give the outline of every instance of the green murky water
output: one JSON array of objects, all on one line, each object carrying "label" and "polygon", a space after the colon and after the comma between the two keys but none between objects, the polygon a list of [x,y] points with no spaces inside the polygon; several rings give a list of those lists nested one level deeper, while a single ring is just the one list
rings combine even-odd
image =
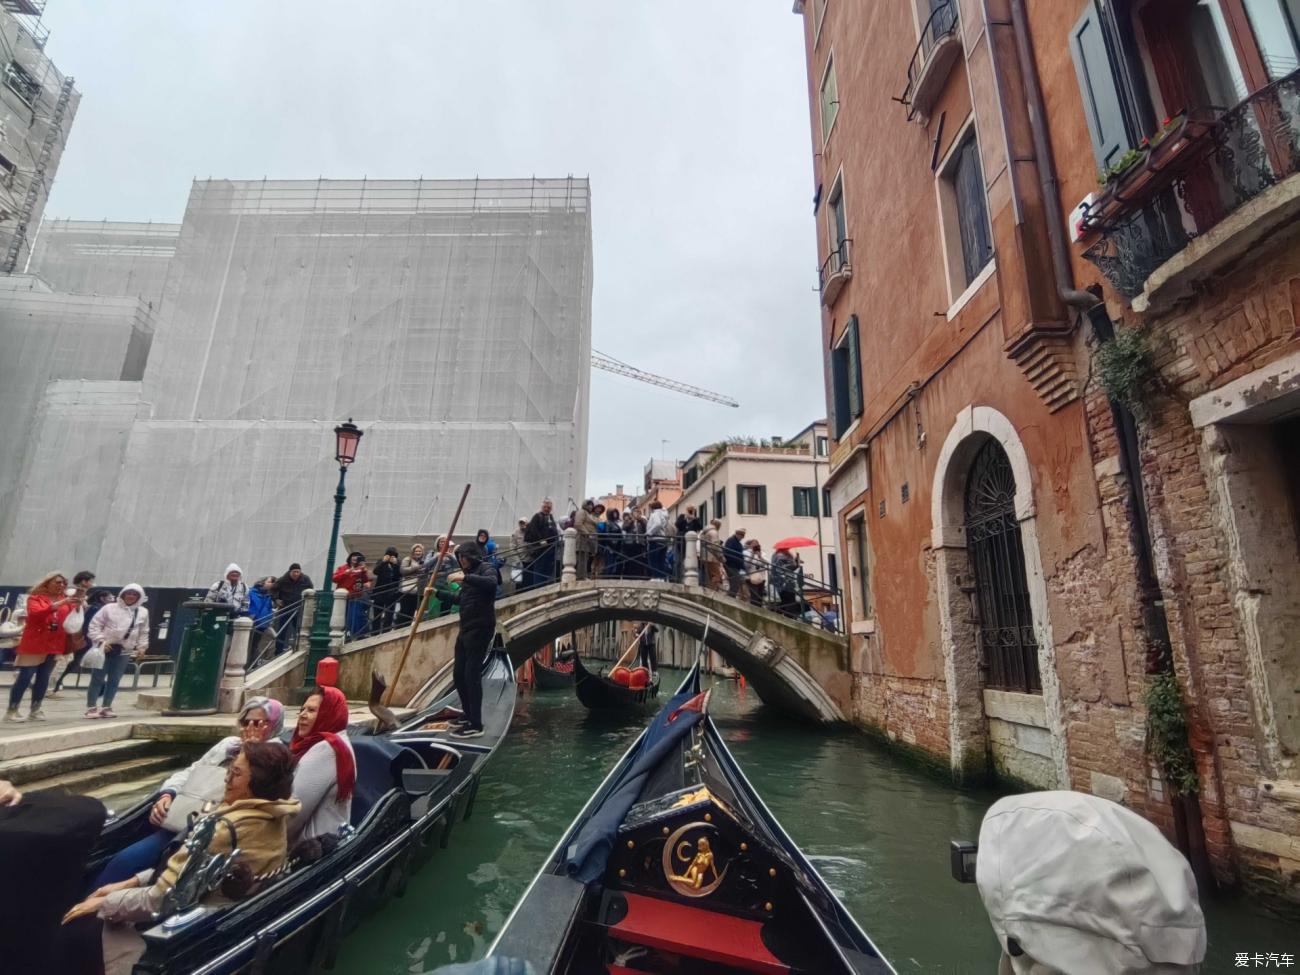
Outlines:
[{"label": "green murky water", "polygon": [[[996,796],[952,790],[855,733],[830,735],[786,721],[727,680],[717,685],[710,709],[730,747],[773,812],[900,972],[984,973],[996,970],[997,946],[973,885],[959,885],[949,878],[947,846],[950,837],[976,838],[983,813]],[[343,945],[336,972],[346,975],[419,975],[447,963],[481,957],[560,835],[640,729],[591,723],[571,693],[521,691],[514,727],[485,774],[473,818],[454,831],[450,845],[413,879],[406,895],[366,921]],[[1290,952],[1300,958],[1300,933],[1292,925],[1252,911],[1238,899],[1206,903],[1211,946],[1204,972],[1233,970],[1235,952]]]}]

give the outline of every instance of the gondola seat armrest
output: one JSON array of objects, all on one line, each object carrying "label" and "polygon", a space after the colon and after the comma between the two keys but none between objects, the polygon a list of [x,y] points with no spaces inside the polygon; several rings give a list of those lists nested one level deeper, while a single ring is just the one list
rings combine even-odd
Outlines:
[{"label": "gondola seat armrest", "polygon": [[453,769],[408,768],[403,770],[401,774],[402,787],[405,792],[414,795],[423,795],[432,791],[452,773]]}]

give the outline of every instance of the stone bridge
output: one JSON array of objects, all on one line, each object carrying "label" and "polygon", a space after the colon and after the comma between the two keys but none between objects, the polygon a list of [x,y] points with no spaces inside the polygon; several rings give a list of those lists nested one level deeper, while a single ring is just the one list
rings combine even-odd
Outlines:
[{"label": "stone bridge", "polygon": [[[700,638],[743,676],[764,702],[803,718],[822,723],[844,721],[851,689],[848,641],[842,636],[694,584],[698,577],[688,557],[685,585],[642,579],[596,579],[577,581],[568,551],[563,581],[500,599],[497,604],[498,631],[514,663],[519,666],[544,645],[583,627],[613,620],[652,622]],[[450,684],[450,664],[459,628],[455,615],[421,622],[392,700],[420,705]],[[346,644],[335,652],[340,661],[340,687],[354,700],[368,697],[372,669],[391,679],[410,629],[404,628]],[[247,692],[284,692],[303,683],[305,651],[285,655],[248,675]]]}]

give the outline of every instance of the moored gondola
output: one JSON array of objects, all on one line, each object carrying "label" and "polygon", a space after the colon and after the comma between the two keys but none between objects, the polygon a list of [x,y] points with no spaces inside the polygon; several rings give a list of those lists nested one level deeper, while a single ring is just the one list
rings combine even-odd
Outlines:
[{"label": "moored gondola", "polygon": [[657,673],[651,675],[645,687],[635,688],[623,685],[603,675],[592,673],[583,666],[580,656],[574,653],[574,688],[578,698],[584,706],[593,711],[643,714],[652,707],[658,695],[659,677]]},{"label": "moored gondola", "polygon": [[[134,975],[230,975],[241,972],[288,973],[314,972],[331,963],[340,937],[390,895],[404,890],[408,877],[449,841],[453,825],[470,814],[482,771],[505,735],[514,714],[516,691],[513,668],[505,651],[497,648],[486,659],[483,680],[484,736],[466,741],[450,738],[449,718],[459,713],[454,692],[424,709],[387,735],[352,737],[358,772],[350,825],[343,828],[337,845],[316,861],[290,867],[250,898],[230,904],[186,907],[150,928],[141,930],[147,947]],[[89,869],[93,872],[115,851],[138,837],[145,826],[151,800],[111,823]]]},{"label": "moored gondola", "polygon": [[532,659],[533,673],[535,686],[540,690],[565,690],[574,686],[574,664],[571,656],[564,660],[556,659],[554,667],[543,663],[536,654]]},{"label": "moored gondola", "polygon": [[619,762],[557,845],[504,927],[488,954],[530,963],[539,974],[574,975],[596,972],[765,973],[781,972],[858,975],[894,972],[760,799],[732,757],[707,714],[707,694],[700,693],[698,666]]}]

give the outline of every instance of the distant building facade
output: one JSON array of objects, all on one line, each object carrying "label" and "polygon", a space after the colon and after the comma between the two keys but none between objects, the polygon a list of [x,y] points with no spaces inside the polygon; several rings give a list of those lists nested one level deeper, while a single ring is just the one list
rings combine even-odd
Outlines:
[{"label": "distant building facade", "polygon": [[[462,522],[504,536],[545,497],[575,497],[584,486],[590,373],[591,228],[587,182],[559,180],[196,181],[178,236],[168,226],[57,224],[39,262],[62,285],[96,294],[63,296],[61,308],[114,309],[115,317],[101,325],[103,359],[33,376],[21,388],[34,423],[24,443],[3,445],[21,460],[0,546],[0,579],[18,584],[73,554],[103,577],[177,586],[205,584],[233,560],[252,576],[283,572],[291,562],[323,567],[337,478],[332,427],[351,417],[365,432],[350,479],[343,528],[357,533],[412,537],[442,530],[467,482],[473,483]],[[0,338],[22,333],[28,307],[58,305],[40,294],[0,295]],[[156,313],[157,265],[172,248]],[[49,380],[96,380],[79,387],[42,387]],[[151,338],[143,359],[132,335]],[[99,424],[67,423],[100,413]]]},{"label": "distant building facade", "polygon": [[[935,0],[882,4],[799,0],[809,71],[823,332],[832,449],[829,488],[845,556],[857,720],[950,765],[958,776],[997,775],[1039,787],[1080,788],[1122,802],[1156,821],[1196,859],[1204,848],[1218,876],[1300,903],[1300,500],[1300,245],[1293,230],[1300,199],[1300,33],[1296,5],[1269,0],[1190,2]],[[1185,703],[1194,788],[1148,745],[1146,698],[1171,675]]]},{"label": "distant building facade", "polygon": [[748,538],[761,541],[765,557],[770,558],[775,541],[797,535],[819,541],[818,545],[797,549],[809,575],[824,583],[837,575],[834,520],[828,509],[830,499],[826,484],[829,462],[827,421],[818,420],[788,440],[765,444],[723,443],[703,447],[681,463],[683,492],[670,511],[674,519],[689,506],[694,506],[703,522],[716,518],[722,523],[722,540],[743,526]]}]

